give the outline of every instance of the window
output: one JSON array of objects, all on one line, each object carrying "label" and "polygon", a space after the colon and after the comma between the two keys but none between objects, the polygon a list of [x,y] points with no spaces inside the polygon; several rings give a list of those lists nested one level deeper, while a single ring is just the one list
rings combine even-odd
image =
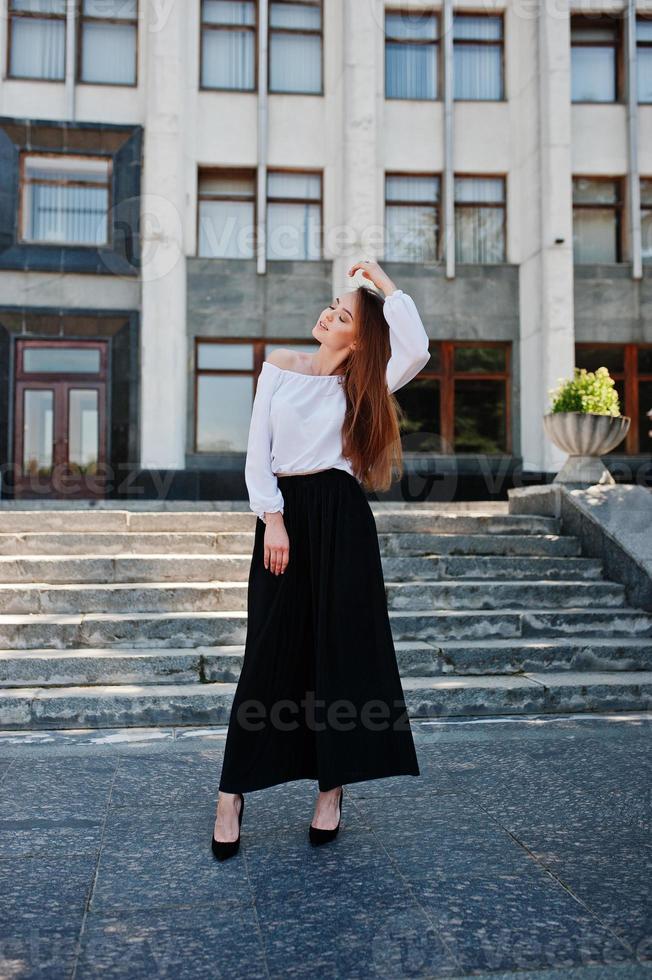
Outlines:
[{"label": "window", "polygon": [[20,235],[22,241],[76,245],[103,245],[108,243],[109,181],[111,170],[111,159],[104,157],[22,154],[21,158]]},{"label": "window", "polygon": [[445,453],[458,452],[491,454],[511,452],[510,415],[510,345],[498,342],[475,342],[430,341],[431,358],[427,366],[407,385],[395,394],[407,418],[401,425],[403,446],[406,451]]},{"label": "window", "polygon": [[321,258],[321,173],[275,172],[269,170],[267,188],[267,258],[274,260],[315,260]]},{"label": "window", "polygon": [[137,21],[137,0],[81,0],[79,57],[80,56],[79,78],[82,82],[127,85],[136,85]]},{"label": "window", "polygon": [[505,181],[503,177],[472,177],[455,177],[455,215],[456,261],[463,263],[499,263],[505,261]]},{"label": "window", "polygon": [[255,171],[228,171],[200,171],[198,193],[198,256],[247,259],[253,258],[255,249]]},{"label": "window", "polygon": [[651,422],[646,413],[652,409],[652,344],[577,343],[575,350],[576,366],[592,371],[601,366],[607,367],[618,391],[621,414],[631,417],[631,425],[627,435],[620,445],[611,450],[611,454],[631,454],[652,452]]},{"label": "window", "polygon": [[271,1],[269,11],[269,92],[322,94],[322,0],[287,0],[283,2]]},{"label": "window", "polygon": [[652,178],[641,179],[640,185],[641,189],[641,210],[642,252],[644,262],[652,262]]},{"label": "window", "polygon": [[9,0],[9,46],[8,75],[15,78],[26,78],[52,80],[65,80],[66,24],[66,0]]},{"label": "window", "polygon": [[638,17],[637,22],[637,60],[638,82],[638,101],[642,103],[652,103],[652,18],[646,18]]},{"label": "window", "polygon": [[435,261],[438,255],[439,231],[440,177],[431,175],[398,175],[386,174],[385,233],[385,259],[392,261],[420,262]]},{"label": "window", "polygon": [[201,64],[200,75],[202,88],[251,91],[256,88],[256,0],[202,0],[201,11]]},{"label": "window", "polygon": [[256,379],[263,361],[275,347],[280,347],[306,351],[316,349],[314,340],[268,343],[264,340],[198,340],[195,345],[195,390],[196,406],[194,451],[211,453],[222,452],[246,452]]},{"label": "window", "polygon": [[571,97],[573,102],[592,102],[605,103],[617,101],[619,94],[618,76],[619,70],[620,35],[620,23],[612,17],[578,16],[571,17]]},{"label": "window", "polygon": [[423,11],[390,11],[385,14],[385,89],[387,98],[427,100],[437,99],[439,90],[439,20],[437,14]]},{"label": "window", "polygon": [[577,264],[596,263],[615,263],[621,261],[621,181],[617,179],[574,177],[573,182],[573,230],[574,260]]},{"label": "window", "polygon": [[454,98],[460,100],[502,100],[504,96],[503,41],[503,16],[484,16],[472,14],[456,14],[453,19],[454,75]]}]

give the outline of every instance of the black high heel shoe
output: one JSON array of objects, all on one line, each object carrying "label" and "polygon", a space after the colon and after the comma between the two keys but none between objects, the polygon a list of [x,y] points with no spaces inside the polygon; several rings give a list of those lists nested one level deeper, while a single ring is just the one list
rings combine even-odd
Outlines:
[{"label": "black high heel shoe", "polygon": [[235,841],[229,842],[216,841],[213,831],[212,844],[212,851],[215,858],[219,860],[224,860],[236,854],[239,848],[240,840],[240,829],[242,821],[245,800],[243,794],[239,793],[241,800],[241,807],[238,815],[239,829],[238,837]]},{"label": "black high heel shoe", "polygon": [[339,817],[337,826],[332,829],[322,829],[313,827],[312,822],[309,827],[309,839],[312,845],[319,845],[331,841],[336,837],[340,827],[341,819],[342,802],[343,792],[343,786],[342,786],[339,799]]}]

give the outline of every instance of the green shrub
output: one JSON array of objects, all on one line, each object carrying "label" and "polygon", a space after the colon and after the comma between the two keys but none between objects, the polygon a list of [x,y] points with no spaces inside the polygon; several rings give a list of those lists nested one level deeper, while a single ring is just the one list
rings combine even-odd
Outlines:
[{"label": "green shrub", "polygon": [[556,389],[549,389],[552,399],[551,412],[576,412],[615,416],[620,416],[618,392],[607,368],[603,366],[592,372],[575,367],[574,378],[562,381]]}]

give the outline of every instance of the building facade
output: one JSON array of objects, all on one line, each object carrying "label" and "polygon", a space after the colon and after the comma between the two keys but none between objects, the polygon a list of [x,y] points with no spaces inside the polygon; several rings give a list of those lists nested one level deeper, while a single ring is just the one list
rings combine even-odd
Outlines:
[{"label": "building facade", "polygon": [[346,271],[354,260],[375,255],[398,285],[414,297],[431,339],[431,362],[397,397],[404,411],[405,495],[490,497],[517,483],[551,478],[565,458],[544,436],[541,418],[550,406],[550,391],[577,366],[608,366],[631,424],[628,437],[605,459],[617,479],[646,482],[651,479],[652,339],[652,0],[572,5],[549,0],[470,3],[337,0],[0,0],[0,48],[5,58],[0,85],[0,455],[3,497],[162,497],[219,499],[244,495],[244,455],[255,384],[262,362],[274,347],[315,347],[311,331],[325,305],[348,286]]}]

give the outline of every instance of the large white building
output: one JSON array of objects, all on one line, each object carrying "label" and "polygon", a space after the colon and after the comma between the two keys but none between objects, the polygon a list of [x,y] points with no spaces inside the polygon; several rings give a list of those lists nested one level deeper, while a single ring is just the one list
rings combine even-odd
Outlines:
[{"label": "large white building", "polygon": [[551,389],[577,366],[609,366],[632,424],[626,441],[609,455],[609,466],[620,480],[649,480],[652,445],[646,413],[652,406],[652,162],[652,1],[579,4],[548,0],[470,3],[358,0],[0,0],[0,50],[5,58],[0,85],[0,455],[4,496],[170,496],[207,499],[242,495],[247,430],[257,374],[271,347],[314,343],[311,330],[324,306],[345,287],[350,262],[374,254],[417,303],[432,341],[431,363],[397,395],[405,411],[406,494],[492,496],[518,481],[549,479],[564,459],[542,433]]}]

